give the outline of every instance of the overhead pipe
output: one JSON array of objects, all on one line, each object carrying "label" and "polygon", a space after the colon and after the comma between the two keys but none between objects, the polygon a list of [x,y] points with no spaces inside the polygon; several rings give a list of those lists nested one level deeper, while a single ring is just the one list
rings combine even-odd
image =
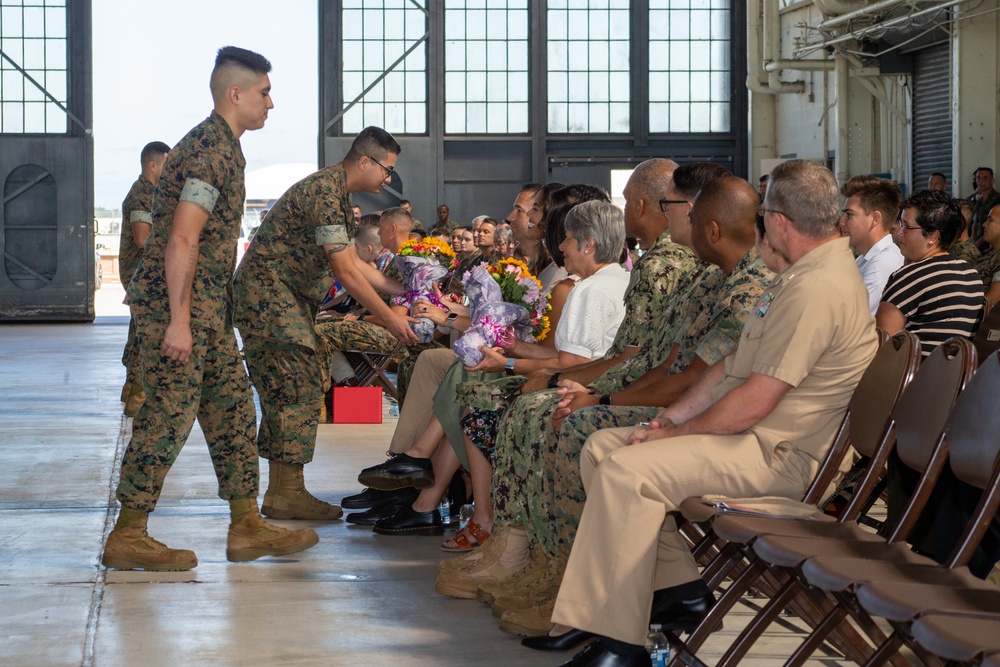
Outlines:
[{"label": "overhead pipe", "polygon": [[[900,6],[908,5],[912,5],[922,1],[927,2],[933,2],[937,0],[880,0],[870,4],[864,3],[861,7],[845,13],[840,13],[821,22],[816,28],[820,31],[828,31],[838,26],[858,18],[884,11],[888,11]],[[821,10],[820,4],[830,0],[813,0]]]},{"label": "overhead pipe", "polygon": [[835,103],[836,107],[837,127],[837,150],[835,158],[835,171],[838,183],[845,184],[850,175],[848,160],[849,147],[848,88],[848,62],[844,54],[838,53],[835,57],[835,81],[837,96]]}]

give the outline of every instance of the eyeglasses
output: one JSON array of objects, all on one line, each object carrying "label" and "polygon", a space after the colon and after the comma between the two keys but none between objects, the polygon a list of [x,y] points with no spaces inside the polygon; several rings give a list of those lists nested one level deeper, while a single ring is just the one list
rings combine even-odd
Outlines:
[{"label": "eyeglasses", "polygon": [[765,213],[777,213],[783,215],[787,218],[788,216],[784,212],[774,209],[765,208],[764,204],[759,204],[756,210],[757,217],[764,217]]},{"label": "eyeglasses", "polygon": [[688,200],[678,199],[662,199],[658,202],[662,212],[666,214],[668,211],[670,205],[675,204],[689,204]]},{"label": "eyeglasses", "polygon": [[367,156],[373,162],[383,169],[386,173],[386,178],[391,178],[394,172],[394,167],[388,167],[384,165],[373,157]]},{"label": "eyeglasses", "polygon": [[905,224],[900,221],[896,221],[896,225],[900,230],[903,234],[907,230],[912,230],[921,229],[923,228],[919,225],[910,226]]}]

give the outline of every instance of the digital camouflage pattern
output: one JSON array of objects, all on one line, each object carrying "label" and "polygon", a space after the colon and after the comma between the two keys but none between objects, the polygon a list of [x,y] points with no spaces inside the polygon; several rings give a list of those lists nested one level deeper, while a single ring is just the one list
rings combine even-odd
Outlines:
[{"label": "digital camouflage pattern", "polygon": [[950,249],[949,254],[953,257],[964,259],[971,264],[976,265],[982,253],[971,239],[955,243]]},{"label": "digital camouflage pattern", "polygon": [[199,239],[199,253],[191,293],[191,327],[222,331],[231,324],[229,291],[236,260],[236,247],[240,232],[245,197],[244,178],[245,161],[240,144],[223,118],[213,111],[210,117],[190,131],[168,155],[153,197],[153,230],[146,242],[142,260],[128,288],[127,299],[133,317],[166,323],[169,319],[165,264],[165,250],[173,225],[174,211],[182,198],[202,206],[210,214]]},{"label": "digital camouflage pattern", "polygon": [[137,247],[134,237],[133,228],[134,223],[147,223],[152,229],[152,203],[155,186],[148,178],[141,176],[133,183],[122,204],[122,217],[119,248],[119,274],[122,284],[127,286],[131,280],[142,256],[142,250]]},{"label": "digital camouflage pattern", "polygon": [[276,339],[315,350],[317,345],[314,329],[315,316],[335,279],[323,244],[353,245],[355,230],[352,208],[346,187],[346,172],[342,162],[311,174],[289,188],[271,209],[252,240],[233,280],[234,306],[234,322],[242,335]]},{"label": "digital camouflage pattern", "polygon": [[611,347],[604,358],[611,358],[621,354],[625,347],[642,347],[653,335],[658,321],[671,295],[690,273],[696,270],[697,261],[690,250],[671,241],[668,232],[664,231],[649,249],[633,267],[624,297],[626,313]]},{"label": "digital camouflage pattern", "polygon": [[[503,490],[503,517],[515,519],[526,527],[532,540],[555,548],[550,526],[557,512],[567,513],[566,507],[557,510],[561,496],[567,493],[567,486],[578,485],[582,496],[582,483],[579,478],[577,443],[580,448],[587,435],[571,434],[568,452],[552,427],[552,417],[558,401],[552,389],[547,397],[530,399],[542,392],[519,398],[509,412],[497,441],[493,488]],[[682,320],[674,341],[679,347],[679,355],[670,368],[670,374],[685,372],[697,354],[709,366],[735,351],[746,319],[773,276],[762,263],[755,248],[751,248],[729,275],[714,267],[708,267],[690,291],[684,310],[684,318],[680,318],[680,303],[673,302],[673,318]],[[630,419],[637,414],[648,418],[650,409],[625,407],[607,412],[614,418]],[[560,461],[570,456],[578,465],[572,479],[565,479],[566,472],[557,470]],[[598,393],[612,393],[628,387],[632,382],[604,389]],[[571,492],[568,508],[576,508]],[[669,350],[660,348],[665,361]],[[658,408],[651,408],[654,416]]]},{"label": "digital camouflage pattern", "polygon": [[983,281],[984,287],[987,291],[994,281],[1000,281],[1000,251],[990,248],[980,256],[974,264]]},{"label": "digital camouflage pattern", "polygon": [[230,326],[227,333],[203,328],[193,329],[194,342],[192,352],[187,362],[174,361],[159,351],[167,324],[140,318],[137,322],[138,340],[144,368],[143,383],[146,399],[133,421],[132,436],[123,458],[117,496],[122,505],[144,511],[152,511],[162,490],[163,480],[187,439],[196,418],[205,436],[219,485],[219,497],[228,500],[257,497],[259,477],[257,448],[254,444],[256,420],[250,385]]},{"label": "digital camouflage pattern", "polygon": [[244,351],[251,382],[258,392],[262,415],[256,441],[261,458],[287,464],[308,464],[313,458],[318,424],[323,398],[322,375],[315,350],[276,339],[249,336],[244,339]]},{"label": "digital camouflage pattern", "polygon": [[[147,223],[152,229],[152,201],[155,185],[148,179],[141,175],[138,179],[134,182],[122,203],[122,217],[119,247],[119,274],[122,286],[127,287],[132,278],[142,256],[142,250],[136,246],[133,231],[133,223]],[[121,363],[126,367],[126,383],[139,383],[140,361],[140,352],[135,341],[135,323],[130,319],[127,337]]]},{"label": "digital camouflage pattern", "polygon": [[[133,434],[123,460],[118,497],[124,506],[151,511],[159,495],[164,477],[184,444],[196,417],[204,432],[220,486],[220,496],[226,499],[255,497],[258,489],[257,451],[254,443],[255,415],[249,382],[237,349],[227,291],[234,267],[244,201],[244,157],[239,143],[225,120],[214,111],[208,118],[189,132],[168,155],[153,200],[153,231],[146,244],[144,254],[127,292],[142,357],[145,402],[133,422]],[[191,201],[210,213],[202,232],[191,295],[191,326],[194,345],[187,363],[175,362],[159,352],[170,317],[165,272],[165,250],[179,201]]]}]

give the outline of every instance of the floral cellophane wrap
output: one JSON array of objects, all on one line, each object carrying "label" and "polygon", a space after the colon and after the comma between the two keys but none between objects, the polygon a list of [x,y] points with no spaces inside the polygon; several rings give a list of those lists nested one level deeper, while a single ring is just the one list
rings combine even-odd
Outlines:
[{"label": "floral cellophane wrap", "polygon": [[[436,284],[449,275],[456,265],[454,250],[449,245],[430,237],[425,239],[408,241],[402,245],[394,260],[401,274],[406,290],[403,294],[395,298],[394,303],[408,307],[406,312],[410,315],[414,305],[420,302],[429,302],[442,309],[447,309],[441,304]],[[419,318],[421,322],[409,324],[421,343],[427,343],[433,340],[436,324],[430,318]]]},{"label": "floral cellophane wrap", "polygon": [[546,313],[549,309],[547,295],[543,294],[540,283],[522,262],[508,257],[487,266],[479,265],[474,267],[462,277],[466,295],[469,299],[471,326],[453,343],[452,349],[465,366],[475,366],[484,358],[479,346],[492,347],[499,344],[504,346],[504,340],[511,336],[525,342],[538,342],[548,334],[550,325]]}]

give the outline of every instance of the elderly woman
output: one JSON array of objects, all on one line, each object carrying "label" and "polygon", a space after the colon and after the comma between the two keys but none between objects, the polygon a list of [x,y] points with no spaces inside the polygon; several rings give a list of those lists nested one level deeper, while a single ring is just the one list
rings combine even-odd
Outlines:
[{"label": "elderly woman", "polygon": [[510,257],[513,252],[515,243],[513,237],[511,228],[508,224],[504,224],[497,227],[494,233],[493,248],[493,256],[497,258],[503,258]]},{"label": "elderly woman", "polygon": [[891,334],[906,328],[921,340],[923,357],[927,357],[939,344],[954,336],[973,337],[983,313],[983,284],[974,267],[966,261],[948,255],[948,249],[961,228],[962,216],[958,203],[947,194],[937,191],[919,191],[903,201],[901,217],[897,223],[900,246],[906,264],[891,275],[884,290],[876,315],[876,325]]}]

